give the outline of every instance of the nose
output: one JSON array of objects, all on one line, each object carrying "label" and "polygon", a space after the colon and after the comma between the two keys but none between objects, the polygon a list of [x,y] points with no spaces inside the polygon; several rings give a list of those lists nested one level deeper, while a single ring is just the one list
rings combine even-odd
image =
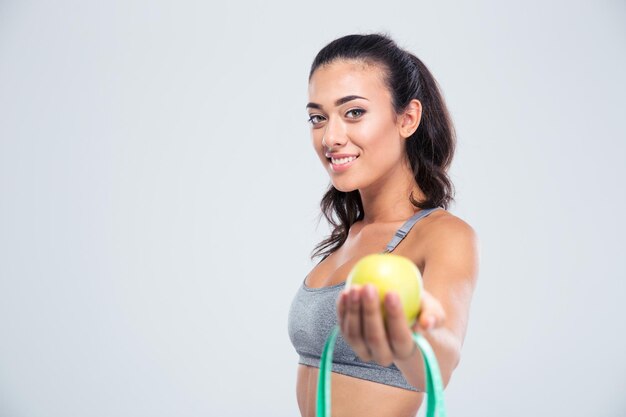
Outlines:
[{"label": "nose", "polygon": [[340,120],[334,120],[331,118],[329,118],[322,139],[322,143],[329,149],[333,149],[336,147],[340,147],[346,143],[346,138],[344,126]]}]

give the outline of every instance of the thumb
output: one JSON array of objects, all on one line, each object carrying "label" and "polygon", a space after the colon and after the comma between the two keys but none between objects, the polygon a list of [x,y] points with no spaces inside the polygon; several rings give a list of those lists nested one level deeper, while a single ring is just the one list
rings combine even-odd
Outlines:
[{"label": "thumb", "polygon": [[413,327],[413,331],[428,331],[438,327],[442,326],[445,321],[445,312],[440,302],[431,294],[425,290],[422,292],[420,311]]}]

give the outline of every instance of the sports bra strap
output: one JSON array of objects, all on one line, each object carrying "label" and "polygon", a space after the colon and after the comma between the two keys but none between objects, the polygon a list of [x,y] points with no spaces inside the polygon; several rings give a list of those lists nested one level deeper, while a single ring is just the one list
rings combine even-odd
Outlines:
[{"label": "sports bra strap", "polygon": [[438,209],[442,209],[442,207],[433,207],[435,208],[421,210],[406,221],[401,228],[396,231],[394,236],[391,240],[387,245],[385,250],[381,253],[388,253],[392,251],[405,237],[416,222],[422,218],[426,216],[432,212]]}]

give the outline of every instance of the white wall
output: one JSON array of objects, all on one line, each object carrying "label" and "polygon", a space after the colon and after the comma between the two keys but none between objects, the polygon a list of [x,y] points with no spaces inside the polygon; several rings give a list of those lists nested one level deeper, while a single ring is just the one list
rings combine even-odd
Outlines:
[{"label": "white wall", "polygon": [[399,2],[253,2],[216,5],[191,1],[43,2],[3,1],[0,6],[0,416],[297,416],[295,393],[296,354],[287,336],[287,314],[291,299],[312,264],[307,255],[329,230],[325,223],[317,226],[318,202],[329,179],[312,150],[305,109],[308,69],[317,51],[334,38],[350,33],[386,31],[425,62],[440,82],[458,131],[459,145],[451,173],[458,191],[451,211],[474,226],[482,242],[482,265],[461,362],[445,394],[450,416],[623,416],[626,412],[626,368],[624,240],[626,225],[625,177],[626,8],[623,2]]}]

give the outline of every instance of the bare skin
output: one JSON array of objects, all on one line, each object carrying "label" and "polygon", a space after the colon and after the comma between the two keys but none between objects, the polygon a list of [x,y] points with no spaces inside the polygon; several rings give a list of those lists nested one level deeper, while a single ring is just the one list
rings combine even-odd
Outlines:
[{"label": "bare skin", "polygon": [[[415,416],[423,400],[424,394],[331,372],[331,393],[332,415],[338,417],[344,416],[385,417]],[[308,287],[319,287],[335,285],[344,282],[350,269],[365,254],[381,252],[390,240],[394,233],[405,222],[401,221],[389,224],[369,226],[359,231],[360,225],[356,222],[351,229],[349,237],[343,246],[315,267],[308,275],[305,282]],[[302,417],[314,417],[318,374],[318,368],[299,364],[298,368],[297,385],[297,396]],[[436,211],[416,223],[404,240],[394,249],[393,253],[406,255],[405,246],[415,246],[414,242],[419,242],[416,238],[429,218],[442,215]],[[414,259],[418,266],[424,260]]]},{"label": "bare skin", "polygon": [[[412,100],[406,111],[398,117],[392,111],[390,95],[377,68],[352,61],[338,61],[316,70],[309,84],[309,113],[311,117],[313,146],[336,188],[346,192],[358,189],[363,203],[365,217],[351,226],[346,242],[310,272],[305,283],[308,287],[324,287],[344,282],[350,270],[359,259],[370,253],[380,253],[398,228],[417,211],[407,197],[411,194],[420,201],[424,196],[414,178],[405,155],[404,142],[418,127],[421,117],[421,102]],[[394,362],[410,384],[424,391],[422,357],[415,349],[411,331],[419,331],[426,337],[436,353],[445,387],[458,363],[468,318],[470,302],[478,272],[478,241],[473,229],[465,222],[445,210],[437,210],[416,223],[394,252],[412,260],[422,273],[424,288],[422,309],[417,322],[410,328],[399,306],[391,304],[395,295],[389,293],[384,301],[388,315],[386,333],[377,296],[367,296],[370,286],[352,288],[351,292],[343,291],[337,301],[338,317],[342,335],[361,359],[387,366]],[[332,417],[405,417],[415,416],[424,399],[425,394],[331,372]],[[318,368],[299,365],[297,376],[297,401],[303,417],[315,417]],[[347,170],[337,173],[329,163],[326,152],[359,156]],[[355,95],[362,97],[342,100],[337,99]]]}]

